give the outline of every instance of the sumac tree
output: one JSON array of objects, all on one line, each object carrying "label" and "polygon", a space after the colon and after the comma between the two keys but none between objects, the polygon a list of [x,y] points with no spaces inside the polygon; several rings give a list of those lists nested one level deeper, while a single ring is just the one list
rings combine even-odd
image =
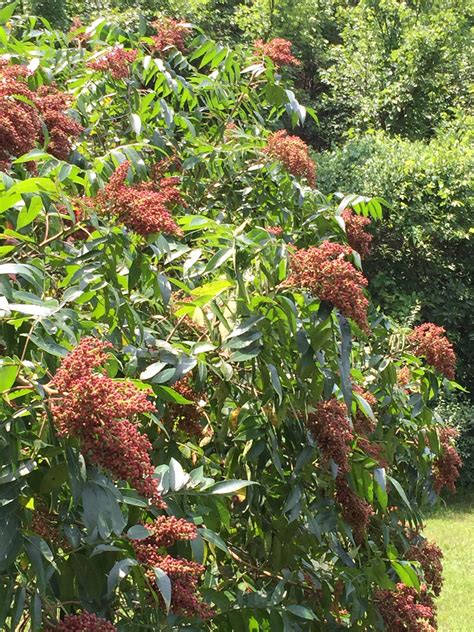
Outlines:
[{"label": "sumac tree", "polygon": [[[113,630],[186,629],[243,630],[394,629],[401,610],[416,630],[435,624],[432,596],[440,591],[439,561],[420,535],[423,505],[435,502],[442,485],[453,486],[459,465],[451,431],[430,408],[439,391],[454,387],[452,365],[437,356],[452,348],[434,325],[409,336],[369,303],[360,258],[371,245],[359,216],[382,222],[382,201],[357,197],[324,197],[314,186],[314,167],[302,141],[277,130],[283,113],[294,126],[313,113],[299,104],[285,79],[285,68],[257,49],[233,49],[219,45],[177,20],[167,20],[130,33],[101,19],[86,27],[76,21],[70,33],[52,31],[36,18],[15,17],[8,7],[0,13],[5,54],[0,70],[0,127],[2,134],[1,215],[2,221],[0,389],[2,393],[0,500],[0,626],[6,630]],[[16,140],[28,131],[12,108],[39,125],[19,156]],[[49,123],[35,98],[53,93],[57,107]],[[65,156],[53,152],[58,140],[71,151]],[[8,89],[12,75],[21,88]]]}]

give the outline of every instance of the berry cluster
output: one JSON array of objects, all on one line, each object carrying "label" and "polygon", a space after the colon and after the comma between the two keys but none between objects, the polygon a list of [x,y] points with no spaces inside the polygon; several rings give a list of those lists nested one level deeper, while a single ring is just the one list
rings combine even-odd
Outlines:
[{"label": "berry cluster", "polygon": [[347,409],[344,403],[340,402],[334,399],[318,402],[316,410],[308,415],[307,427],[327,461],[331,459],[338,465],[339,471],[346,472],[349,470],[349,461],[350,445],[353,435],[349,422],[347,414]]},{"label": "berry cluster", "polygon": [[443,487],[445,487],[455,494],[456,489],[456,482],[460,475],[460,470],[462,462],[454,444],[454,441],[458,435],[458,431],[453,428],[445,427],[440,430],[439,437],[442,453],[435,461],[433,468],[433,486],[438,495]]},{"label": "berry cluster", "polygon": [[351,526],[354,537],[357,544],[361,544],[364,540],[367,529],[370,519],[374,512],[371,505],[357,495],[352,489],[344,476],[338,475],[336,479],[336,499],[342,508],[342,515],[345,522]]},{"label": "berry cluster", "polygon": [[378,590],[375,594],[375,602],[384,621],[386,632],[434,632],[436,624],[436,609],[430,596],[424,588],[419,593],[414,589],[399,582],[395,590]]},{"label": "berry cluster", "polygon": [[64,359],[52,382],[60,394],[51,400],[51,410],[60,436],[70,436],[79,439],[82,451],[87,455],[91,462],[111,472],[116,479],[128,481],[137,491],[158,506],[163,506],[156,479],[152,477],[154,470],[150,457],[152,446],[146,435],[142,434],[131,420],[139,414],[154,411],[154,405],[146,399],[149,392],[139,390],[129,381],[115,381],[98,369],[106,362],[109,344],[87,337]]},{"label": "berry cluster", "polygon": [[176,177],[164,178],[155,182],[144,182],[134,185],[128,185],[126,181],[130,163],[126,160],[116,170],[110,179],[104,190],[99,193],[98,202],[108,214],[116,217],[131,230],[143,236],[160,232],[172,235],[182,235],[169,210],[176,205],[184,206],[184,202],[176,186],[180,180]]},{"label": "berry cluster", "polygon": [[179,540],[191,540],[197,536],[196,526],[183,519],[161,516],[151,525],[145,525],[151,531],[150,536],[143,540],[133,542],[133,547],[138,561],[147,568],[146,574],[152,584],[155,580],[153,567],[159,568],[169,576],[172,585],[171,608],[174,613],[189,616],[197,616],[203,619],[211,617],[213,613],[208,606],[200,600],[197,591],[197,583],[206,568],[195,562],[165,554],[162,548],[171,546]]},{"label": "berry cluster", "polygon": [[18,65],[8,65],[7,61],[0,60],[0,162],[3,167],[7,167],[12,157],[16,157],[31,151],[35,146],[37,142],[44,142],[43,124],[47,129],[49,138],[48,149],[49,153],[62,160],[66,160],[71,150],[71,138],[79,136],[83,128],[73,119],[65,113],[70,104],[70,98],[52,86],[42,86],[36,91],[30,89],[26,82],[29,72],[26,67]]},{"label": "berry cluster", "polygon": [[59,546],[63,547],[68,544],[60,531],[58,525],[58,515],[50,511],[43,507],[35,507],[31,524],[31,530],[42,538]]},{"label": "berry cluster", "polygon": [[350,247],[358,252],[363,259],[370,255],[371,249],[372,235],[364,230],[366,226],[371,225],[371,221],[369,218],[356,214],[351,208],[345,208],[342,214],[342,218],[344,219],[347,237]]},{"label": "berry cluster", "polygon": [[405,387],[410,383],[412,378],[411,373],[411,372],[408,366],[403,366],[402,368],[398,370],[397,375],[397,382],[400,387]]},{"label": "berry cluster", "polygon": [[71,38],[71,41],[75,42],[79,47],[87,43],[90,38],[90,34],[86,33],[85,31],[80,33],[75,32],[84,27],[80,17],[75,15],[72,19],[70,28],[68,33]]},{"label": "berry cluster", "polygon": [[93,70],[101,72],[109,72],[113,78],[118,80],[128,78],[130,74],[130,66],[135,60],[137,55],[137,51],[133,49],[129,50],[125,50],[122,46],[116,45],[97,58],[89,61],[86,66]]},{"label": "berry cluster", "polygon": [[192,387],[188,375],[172,385],[172,388],[185,398],[191,401],[193,404],[182,404],[174,403],[169,405],[168,410],[168,416],[173,423],[174,427],[184,432],[189,436],[201,436],[203,433],[203,428],[200,422],[202,415],[202,410],[199,404],[201,397]]},{"label": "berry cluster", "polygon": [[168,17],[165,17],[152,23],[152,25],[156,30],[157,33],[150,38],[153,40],[153,50],[163,53],[168,49],[173,47],[183,52],[185,49],[185,41],[187,36],[191,33],[191,29],[180,20],[176,20]]},{"label": "berry cluster", "polygon": [[254,51],[256,55],[270,58],[276,67],[289,66],[291,65],[298,66],[302,64],[292,53],[292,42],[282,38],[275,38],[267,42],[260,39],[254,42]]},{"label": "berry cluster", "polygon": [[[71,144],[70,139],[79,136],[83,129],[81,125],[65,113],[70,104],[70,97],[51,86],[41,86],[37,92],[36,103],[41,113],[42,122],[48,130],[49,135],[48,152],[59,159],[63,160],[67,159],[71,150]],[[41,131],[40,139],[43,143],[43,136]]]},{"label": "berry cluster", "polygon": [[[183,519],[179,519],[172,517],[161,516],[156,519],[154,523],[145,525],[150,532],[150,536],[143,540],[133,542],[133,546],[137,560],[145,566],[154,567],[161,566],[164,558],[162,548],[171,546],[180,540],[191,540],[196,538],[197,532],[195,525]],[[185,564],[189,564],[188,560],[184,560]]]},{"label": "berry cluster", "polygon": [[415,561],[419,563],[423,571],[425,581],[428,587],[436,596],[440,595],[441,589],[443,584],[443,580],[442,576],[443,568],[442,562],[443,554],[440,548],[435,544],[423,539],[412,544],[406,554],[406,558],[411,561]]},{"label": "berry cluster", "polygon": [[268,233],[275,237],[279,237],[283,235],[283,231],[284,232],[282,227],[274,226],[272,227],[267,227],[266,230]]},{"label": "berry cluster", "polygon": [[92,613],[84,612],[76,615],[68,615],[55,627],[50,629],[48,632],[118,632],[117,628],[110,622]]},{"label": "berry cluster", "polygon": [[319,246],[306,249],[297,249],[292,253],[290,263],[290,275],[283,285],[307,289],[322,300],[327,301],[337,308],[346,316],[353,319],[366,333],[370,332],[367,317],[368,301],[363,292],[368,283],[366,278],[344,257],[350,256],[352,251],[349,247],[325,241]]},{"label": "berry cluster", "polygon": [[304,141],[297,136],[288,135],[287,130],[280,130],[270,135],[267,140],[267,144],[264,150],[270,157],[280,161],[292,175],[299,177],[305,177],[311,187],[315,186],[316,169],[315,165],[308,151],[308,147]]},{"label": "berry cluster", "polygon": [[429,323],[424,323],[413,330],[408,338],[413,347],[414,354],[418,356],[424,356],[428,364],[435,368],[439,372],[452,381],[455,376],[455,371],[456,357],[451,343],[445,335],[445,328]]},{"label": "berry cluster", "polygon": [[11,156],[19,156],[33,149],[40,133],[41,125],[39,114],[33,106],[15,97],[23,97],[34,103],[35,95],[24,82],[28,72],[25,66],[8,66],[5,61],[0,61],[0,160],[3,165],[7,165]]}]

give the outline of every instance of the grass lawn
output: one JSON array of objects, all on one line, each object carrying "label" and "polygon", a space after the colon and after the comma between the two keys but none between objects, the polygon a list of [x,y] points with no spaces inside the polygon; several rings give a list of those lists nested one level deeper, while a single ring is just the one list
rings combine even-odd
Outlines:
[{"label": "grass lawn", "polygon": [[438,620],[440,632],[474,632],[474,489],[469,492],[460,492],[450,499],[447,505],[429,516],[426,521],[426,536],[440,546],[444,555],[444,583],[442,592],[438,602]]}]

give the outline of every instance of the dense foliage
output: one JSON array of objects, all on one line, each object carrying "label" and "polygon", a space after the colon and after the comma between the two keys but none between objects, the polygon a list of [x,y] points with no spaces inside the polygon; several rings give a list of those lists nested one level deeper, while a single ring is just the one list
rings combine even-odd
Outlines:
[{"label": "dense foliage", "polygon": [[277,130],[283,120],[295,127],[315,113],[300,104],[284,79],[292,53],[286,41],[233,48],[213,42],[187,24],[168,18],[152,23],[140,19],[138,32],[99,19],[86,28],[76,21],[70,33],[53,30],[36,18],[15,17],[13,4],[0,13],[5,54],[0,69],[0,123],[2,134],[1,342],[4,354],[0,370],[2,402],[0,498],[0,626],[6,630],[112,630],[181,629],[247,630],[390,629],[430,630],[436,624],[434,598],[441,586],[439,551],[421,536],[423,506],[435,503],[443,488],[453,489],[460,465],[452,429],[431,411],[439,393],[455,388],[453,348],[440,327],[400,328],[369,302],[361,261],[371,249],[366,220],[384,223],[380,199],[327,197],[314,188],[315,169],[306,145],[290,131]]},{"label": "dense foliage", "polygon": [[384,134],[370,135],[348,141],[343,148],[318,156],[320,187],[324,190],[352,190],[369,195],[378,194],[392,202],[391,208],[386,211],[383,224],[376,228],[374,253],[366,262],[372,293],[377,302],[402,322],[413,320],[431,320],[447,328],[460,356],[460,380],[472,389],[472,375],[474,343],[470,322],[474,304],[473,284],[472,205],[472,176],[474,165],[474,153],[472,147],[472,120],[464,116],[454,123],[440,127],[436,136],[428,143],[407,141],[399,138],[393,139]]}]

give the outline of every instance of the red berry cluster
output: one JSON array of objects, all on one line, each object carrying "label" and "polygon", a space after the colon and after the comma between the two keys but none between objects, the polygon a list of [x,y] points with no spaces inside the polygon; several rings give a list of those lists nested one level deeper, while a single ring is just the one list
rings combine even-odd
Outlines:
[{"label": "red berry cluster", "polygon": [[397,382],[400,387],[405,387],[410,383],[412,378],[411,373],[411,372],[408,366],[403,366],[402,368],[398,370],[397,375]]},{"label": "red berry cluster", "polygon": [[349,469],[349,462],[350,446],[353,435],[347,414],[347,409],[344,403],[340,402],[333,398],[330,400],[317,402],[316,410],[308,415],[307,426],[310,432],[324,456],[325,460],[332,460],[338,465],[340,472],[347,472]]},{"label": "red berry cluster", "polygon": [[151,583],[156,580],[152,568],[157,567],[167,574],[170,579],[172,588],[171,608],[174,613],[189,616],[197,616],[203,619],[209,618],[212,614],[211,608],[200,600],[197,591],[198,581],[206,568],[195,562],[180,558],[176,558],[168,554],[164,555],[163,548],[171,546],[179,540],[191,540],[197,536],[196,526],[183,519],[161,516],[151,525],[145,525],[151,532],[150,536],[143,540],[133,542],[133,547],[138,561],[147,568],[147,575]]},{"label": "red berry cluster", "polygon": [[428,364],[447,377],[448,379],[453,380],[455,376],[456,357],[451,343],[445,335],[445,328],[429,323],[424,323],[413,330],[408,338],[413,347],[414,354],[418,356],[424,356]]},{"label": "red berry cluster", "polygon": [[420,540],[419,542],[413,543],[407,552],[406,559],[411,561],[415,561],[419,563],[423,571],[425,581],[429,589],[437,596],[439,596],[443,585],[443,577],[442,579],[443,567],[442,562],[443,554],[441,550],[437,545],[426,540]]},{"label": "red berry cluster", "polygon": [[182,162],[180,158],[174,150],[171,154],[153,164],[150,169],[151,175],[151,180],[159,180],[165,176],[166,172],[173,171],[178,171],[178,172],[182,170]]},{"label": "red berry cluster", "polygon": [[395,590],[379,590],[374,594],[375,602],[384,621],[387,632],[434,632],[436,624],[436,608],[430,596],[424,588],[419,593],[414,589],[399,582]]},{"label": "red berry cluster", "polygon": [[311,187],[315,186],[316,167],[309,153],[307,144],[300,137],[289,135],[286,130],[280,130],[270,135],[267,140],[267,144],[264,150],[270,157],[279,160],[292,175],[299,177],[305,177]]},{"label": "red berry cluster", "polygon": [[268,233],[275,237],[279,237],[282,236],[283,232],[283,228],[276,226],[272,227],[267,227],[266,230]]},{"label": "red berry cluster", "polygon": [[93,463],[109,471],[119,480],[126,480],[141,494],[158,506],[164,506],[159,492],[157,480],[153,478],[154,468],[150,458],[151,444],[147,437],[139,431],[135,423],[130,420],[142,413],[155,411],[155,407],[147,398],[148,392],[139,390],[129,381],[115,381],[98,369],[105,363],[110,345],[86,336],[63,361],[52,382],[60,394],[51,400],[51,410],[60,435],[75,437],[80,440],[82,450]]},{"label": "red berry cluster", "polygon": [[83,129],[77,122],[65,113],[70,104],[70,97],[51,86],[43,86],[38,89],[36,102],[40,110],[43,123],[48,129],[49,137],[48,152],[62,160],[66,160],[71,150],[71,145],[70,138],[79,136]]},{"label": "red berry cluster", "polygon": [[144,525],[150,532],[150,536],[143,540],[137,542],[135,550],[137,551],[141,550],[142,546],[148,546],[152,544],[154,548],[169,547],[181,540],[191,540],[197,538],[197,530],[194,524],[184,519],[179,519],[173,516],[158,516],[153,523]]},{"label": "red berry cluster", "polygon": [[370,255],[371,249],[372,235],[364,230],[372,222],[369,218],[356,214],[352,209],[346,208],[342,214],[342,218],[344,219],[347,237],[350,246],[359,253],[362,258],[366,258]]},{"label": "red berry cluster", "polygon": [[40,133],[41,123],[39,115],[36,109],[28,103],[21,101],[15,97],[23,97],[34,103],[35,95],[22,80],[29,74],[27,68],[23,66],[8,66],[5,61],[0,61],[0,160],[3,165],[8,165],[11,156],[19,156],[33,149]]},{"label": "red berry cluster", "polygon": [[171,216],[170,209],[176,205],[184,206],[184,202],[176,186],[180,180],[176,177],[164,178],[155,182],[144,182],[134,185],[127,185],[126,180],[130,164],[126,161],[117,168],[103,191],[99,193],[98,200],[105,212],[116,217],[131,230],[141,235],[146,236],[153,233],[161,232],[172,235],[181,235],[182,233]]},{"label": "red berry cluster", "polygon": [[442,488],[445,487],[455,494],[456,488],[456,482],[460,475],[460,469],[462,466],[462,461],[454,445],[454,441],[458,435],[458,431],[453,428],[445,427],[440,430],[439,435],[440,444],[442,452],[440,456],[436,458],[433,468],[433,484],[435,491],[439,494]]},{"label": "red berry cluster", "polygon": [[85,612],[77,615],[67,615],[55,628],[50,628],[50,632],[118,632],[117,628],[110,622],[92,613]]},{"label": "red berry cluster", "polygon": [[344,476],[338,475],[336,478],[336,500],[341,505],[343,519],[351,526],[356,544],[361,544],[364,540],[367,529],[370,519],[374,512],[371,505],[357,495],[352,489]]},{"label": "red berry cluster", "polygon": [[185,50],[185,41],[187,36],[191,33],[191,29],[184,24],[182,20],[177,20],[167,17],[165,17],[152,23],[152,25],[156,30],[157,34],[152,36],[153,44],[153,49],[161,53],[165,52],[169,48],[174,47],[182,52]]},{"label": "red berry cluster", "polygon": [[138,53],[136,49],[126,50],[121,46],[116,45],[98,57],[87,62],[87,67],[93,70],[101,72],[109,72],[113,78],[118,80],[128,78],[130,74],[130,66],[135,60]]},{"label": "red berry cluster", "polygon": [[[18,65],[10,65],[6,62],[0,60],[0,165],[7,168],[12,157],[16,157],[31,151],[35,146],[37,142],[44,142],[43,125],[47,128],[49,137],[48,152],[58,158],[66,161],[71,149],[71,138],[78,137],[83,128],[73,119],[65,113],[70,104],[70,98],[52,86],[42,86],[36,91],[31,90],[26,83],[29,72],[26,67]],[[26,98],[28,102],[23,101],[18,98]]]},{"label": "red berry cluster", "polygon": [[367,317],[368,301],[363,292],[368,283],[367,279],[344,257],[351,256],[352,251],[349,247],[325,241],[319,246],[306,249],[297,249],[292,253],[290,263],[290,275],[283,285],[305,288],[322,300],[327,301],[336,307],[346,316],[353,319],[366,332],[370,332]]},{"label": "red berry cluster", "polygon": [[287,66],[293,65],[298,67],[301,63],[292,53],[292,42],[282,38],[275,38],[267,42],[260,39],[254,42],[254,51],[256,55],[270,58],[276,67]]},{"label": "red berry cluster", "polygon": [[90,35],[85,32],[75,33],[84,26],[80,17],[75,15],[72,19],[71,25],[69,31],[69,35],[72,36],[72,41],[77,43],[80,46],[85,45],[90,38]]},{"label": "red berry cluster", "polygon": [[58,526],[59,519],[57,514],[54,513],[45,508],[40,506],[35,508],[32,518],[31,526],[31,530],[44,539],[58,546],[63,547],[68,545],[65,539],[62,535]]},{"label": "red berry cluster", "polygon": [[189,377],[187,376],[172,385],[172,388],[185,398],[194,403],[190,404],[182,404],[174,403],[169,405],[168,410],[168,416],[173,423],[173,426],[190,436],[201,436],[203,433],[203,428],[200,422],[202,418],[202,409],[198,402],[202,399],[201,395],[194,390],[190,383]]}]

